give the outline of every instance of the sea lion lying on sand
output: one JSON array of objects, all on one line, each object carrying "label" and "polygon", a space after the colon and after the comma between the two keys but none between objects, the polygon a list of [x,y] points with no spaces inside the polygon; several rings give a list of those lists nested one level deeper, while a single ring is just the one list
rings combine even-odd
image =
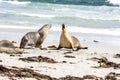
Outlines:
[{"label": "sea lion lying on sand", "polygon": [[0,53],[4,53],[13,54],[19,54],[23,53],[23,50],[19,49],[18,47],[13,44],[17,42],[13,41],[12,42],[7,40],[1,40],[0,43]]},{"label": "sea lion lying on sand", "polygon": [[11,42],[7,40],[1,40],[0,43],[0,47],[6,47],[11,48],[15,48],[17,47],[13,45],[15,44],[12,44],[16,42],[14,41]]},{"label": "sea lion lying on sand", "polygon": [[69,35],[67,28],[64,23],[63,25],[62,23],[62,33],[61,34],[60,41],[59,45],[57,49],[64,48],[69,48],[73,50],[75,49],[73,48],[78,48],[75,50],[84,49],[88,49],[88,47],[82,47],[79,42],[79,41],[76,37],[72,36]]},{"label": "sea lion lying on sand", "polygon": [[52,24],[47,24],[42,27],[42,28],[35,32],[29,32],[23,36],[22,40],[21,38],[20,48],[25,48],[25,46],[30,46],[38,48],[41,48],[41,45],[47,36],[49,29],[50,31],[51,25]]}]

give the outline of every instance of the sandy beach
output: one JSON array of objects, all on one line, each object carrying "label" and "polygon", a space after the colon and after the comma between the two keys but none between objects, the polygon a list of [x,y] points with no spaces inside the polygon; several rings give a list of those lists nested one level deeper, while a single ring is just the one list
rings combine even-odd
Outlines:
[{"label": "sandy beach", "polygon": [[[120,0],[0,0],[0,80],[120,80]],[[25,49],[20,49],[20,43],[22,38],[27,32],[34,31],[38,31],[44,24],[50,24],[53,26],[48,33],[47,37],[44,41],[42,45],[42,49],[37,48]],[[78,40],[83,47],[89,49],[81,49],[78,51],[73,51],[70,49],[63,49],[57,50],[60,40],[61,30],[63,30],[66,28],[62,24],[66,25],[69,33],[71,36],[75,36],[77,39],[74,38],[74,42],[75,40],[79,44]],[[70,47],[71,45],[67,46],[68,42],[65,37],[64,41],[60,44]],[[41,43],[34,38],[34,43]],[[65,42],[65,39],[67,43],[63,44]],[[39,47],[39,44],[35,45]],[[4,41],[6,43],[3,45]]]},{"label": "sandy beach", "polygon": [[[0,65],[1,65],[7,68],[17,67],[18,68],[25,68],[30,69],[37,73],[45,75],[61,80],[66,80],[68,79],[61,79],[62,77],[71,76],[83,78],[83,76],[89,75],[96,76],[102,78],[97,80],[105,80],[106,76],[111,73],[118,74],[118,76],[113,76],[117,79],[114,80],[119,80],[120,78],[120,57],[115,57],[116,54],[120,55],[119,47],[120,49],[120,38],[116,36],[102,35],[90,34],[70,32],[70,34],[76,36],[79,40],[83,46],[88,46],[88,49],[86,50],[73,51],[69,49],[67,49],[55,50],[54,48],[47,48],[48,47],[46,46],[50,46],[54,45],[57,47],[59,43],[60,32],[51,30],[48,34],[48,36],[46,39],[43,44],[43,47],[48,49],[46,50],[41,50],[37,48],[31,49],[24,49],[24,52],[21,54],[14,54],[0,53]],[[2,40],[4,39],[9,40],[13,40],[17,42],[17,46],[19,46],[20,42],[21,39],[24,34],[30,31],[34,31],[38,29],[9,29],[1,28],[0,31],[0,39]],[[41,80],[34,77],[26,77],[20,76],[22,77],[16,76],[10,76],[3,74],[0,73],[0,79],[3,80]],[[103,59],[104,61],[104,57],[106,60],[107,58],[106,63],[102,62],[101,61],[102,65],[100,67],[100,59]],[[82,79],[85,80],[94,80],[96,79],[90,78]],[[77,79],[72,79],[72,78],[68,80],[75,80]],[[2,72],[2,70],[0,67],[0,72]],[[45,80],[50,80],[48,79],[42,79]],[[113,79],[108,79],[111,80]]]}]

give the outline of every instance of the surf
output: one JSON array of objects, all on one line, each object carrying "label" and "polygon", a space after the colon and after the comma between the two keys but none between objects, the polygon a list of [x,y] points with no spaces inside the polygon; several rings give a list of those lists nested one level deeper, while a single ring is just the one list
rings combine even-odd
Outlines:
[{"label": "surf", "polygon": [[16,5],[26,5],[32,3],[29,1],[24,1],[12,0],[0,0],[1,3],[8,3]]},{"label": "surf", "polygon": [[[76,32],[100,34],[111,35],[119,36],[120,35],[119,31],[120,31],[120,9],[120,7],[118,6],[98,5],[96,2],[100,0],[95,0],[93,1],[94,3],[95,4],[91,5],[86,4],[92,1],[90,0],[83,0],[85,1],[89,1],[84,5],[81,4],[83,3],[79,3],[79,5],[66,2],[68,4],[63,4],[65,3],[63,2],[67,0],[57,0],[62,2],[59,4],[54,0],[56,2],[52,3],[48,1],[49,0],[43,2],[40,0],[38,2],[34,0],[12,0],[14,1],[8,0],[4,2],[4,0],[0,0],[3,2],[0,2],[0,25],[7,25],[3,27],[9,28],[13,28],[12,26],[14,26],[14,28],[23,28],[23,27],[28,28],[32,28],[30,29],[36,28],[36,26],[42,25],[48,23],[55,25],[55,26],[53,29],[53,30],[58,31],[61,24],[65,23],[67,25],[71,26],[72,29],[70,31]],[[110,4],[114,4],[116,3],[112,2],[114,0],[108,1],[109,0],[104,0],[103,3],[105,3],[105,1],[109,2]],[[74,3],[79,0],[69,0]],[[83,1],[81,0],[80,0],[81,2]]]}]

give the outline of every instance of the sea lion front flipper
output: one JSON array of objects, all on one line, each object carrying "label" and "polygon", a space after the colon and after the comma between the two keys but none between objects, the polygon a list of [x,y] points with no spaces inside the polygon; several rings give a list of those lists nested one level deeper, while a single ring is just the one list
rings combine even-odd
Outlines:
[{"label": "sea lion front flipper", "polygon": [[41,46],[42,42],[43,41],[37,41],[35,45],[36,48],[40,48],[42,51],[42,44]]},{"label": "sea lion front flipper", "polygon": [[27,37],[23,37],[20,44],[20,48],[25,48],[26,45],[28,41],[26,38]]},{"label": "sea lion front flipper", "polygon": [[73,51],[75,51],[74,48],[73,44],[71,44],[71,47]]},{"label": "sea lion front flipper", "polygon": [[58,50],[62,48],[60,45],[59,45],[57,49]]}]

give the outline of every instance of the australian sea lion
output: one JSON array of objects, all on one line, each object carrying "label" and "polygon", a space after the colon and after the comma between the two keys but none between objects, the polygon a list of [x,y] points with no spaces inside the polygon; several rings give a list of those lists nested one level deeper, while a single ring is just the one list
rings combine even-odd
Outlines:
[{"label": "australian sea lion", "polygon": [[7,40],[1,40],[0,43],[0,47],[6,47],[11,48],[15,48],[15,47],[12,40],[12,42],[11,42]]},{"label": "australian sea lion", "polygon": [[48,32],[51,27],[51,24],[47,24],[42,27],[42,28],[35,32],[29,32],[23,36],[23,37],[20,44],[20,48],[25,48],[25,46],[31,46],[39,48],[41,48],[41,45],[47,36]]},{"label": "australian sea lion", "polygon": [[89,47],[82,47],[79,42],[79,41],[76,37],[72,36],[69,35],[67,28],[64,23],[63,25],[62,23],[62,31],[60,39],[60,41],[59,45],[57,49],[64,48],[72,48],[70,49],[74,50],[74,48],[78,48],[75,50],[83,49],[87,49]]},{"label": "australian sea lion", "polygon": [[10,54],[19,54],[23,53],[23,50],[19,49],[18,47],[13,44],[17,42],[14,41],[2,40],[0,42],[0,53],[4,53],[3,52]]}]

